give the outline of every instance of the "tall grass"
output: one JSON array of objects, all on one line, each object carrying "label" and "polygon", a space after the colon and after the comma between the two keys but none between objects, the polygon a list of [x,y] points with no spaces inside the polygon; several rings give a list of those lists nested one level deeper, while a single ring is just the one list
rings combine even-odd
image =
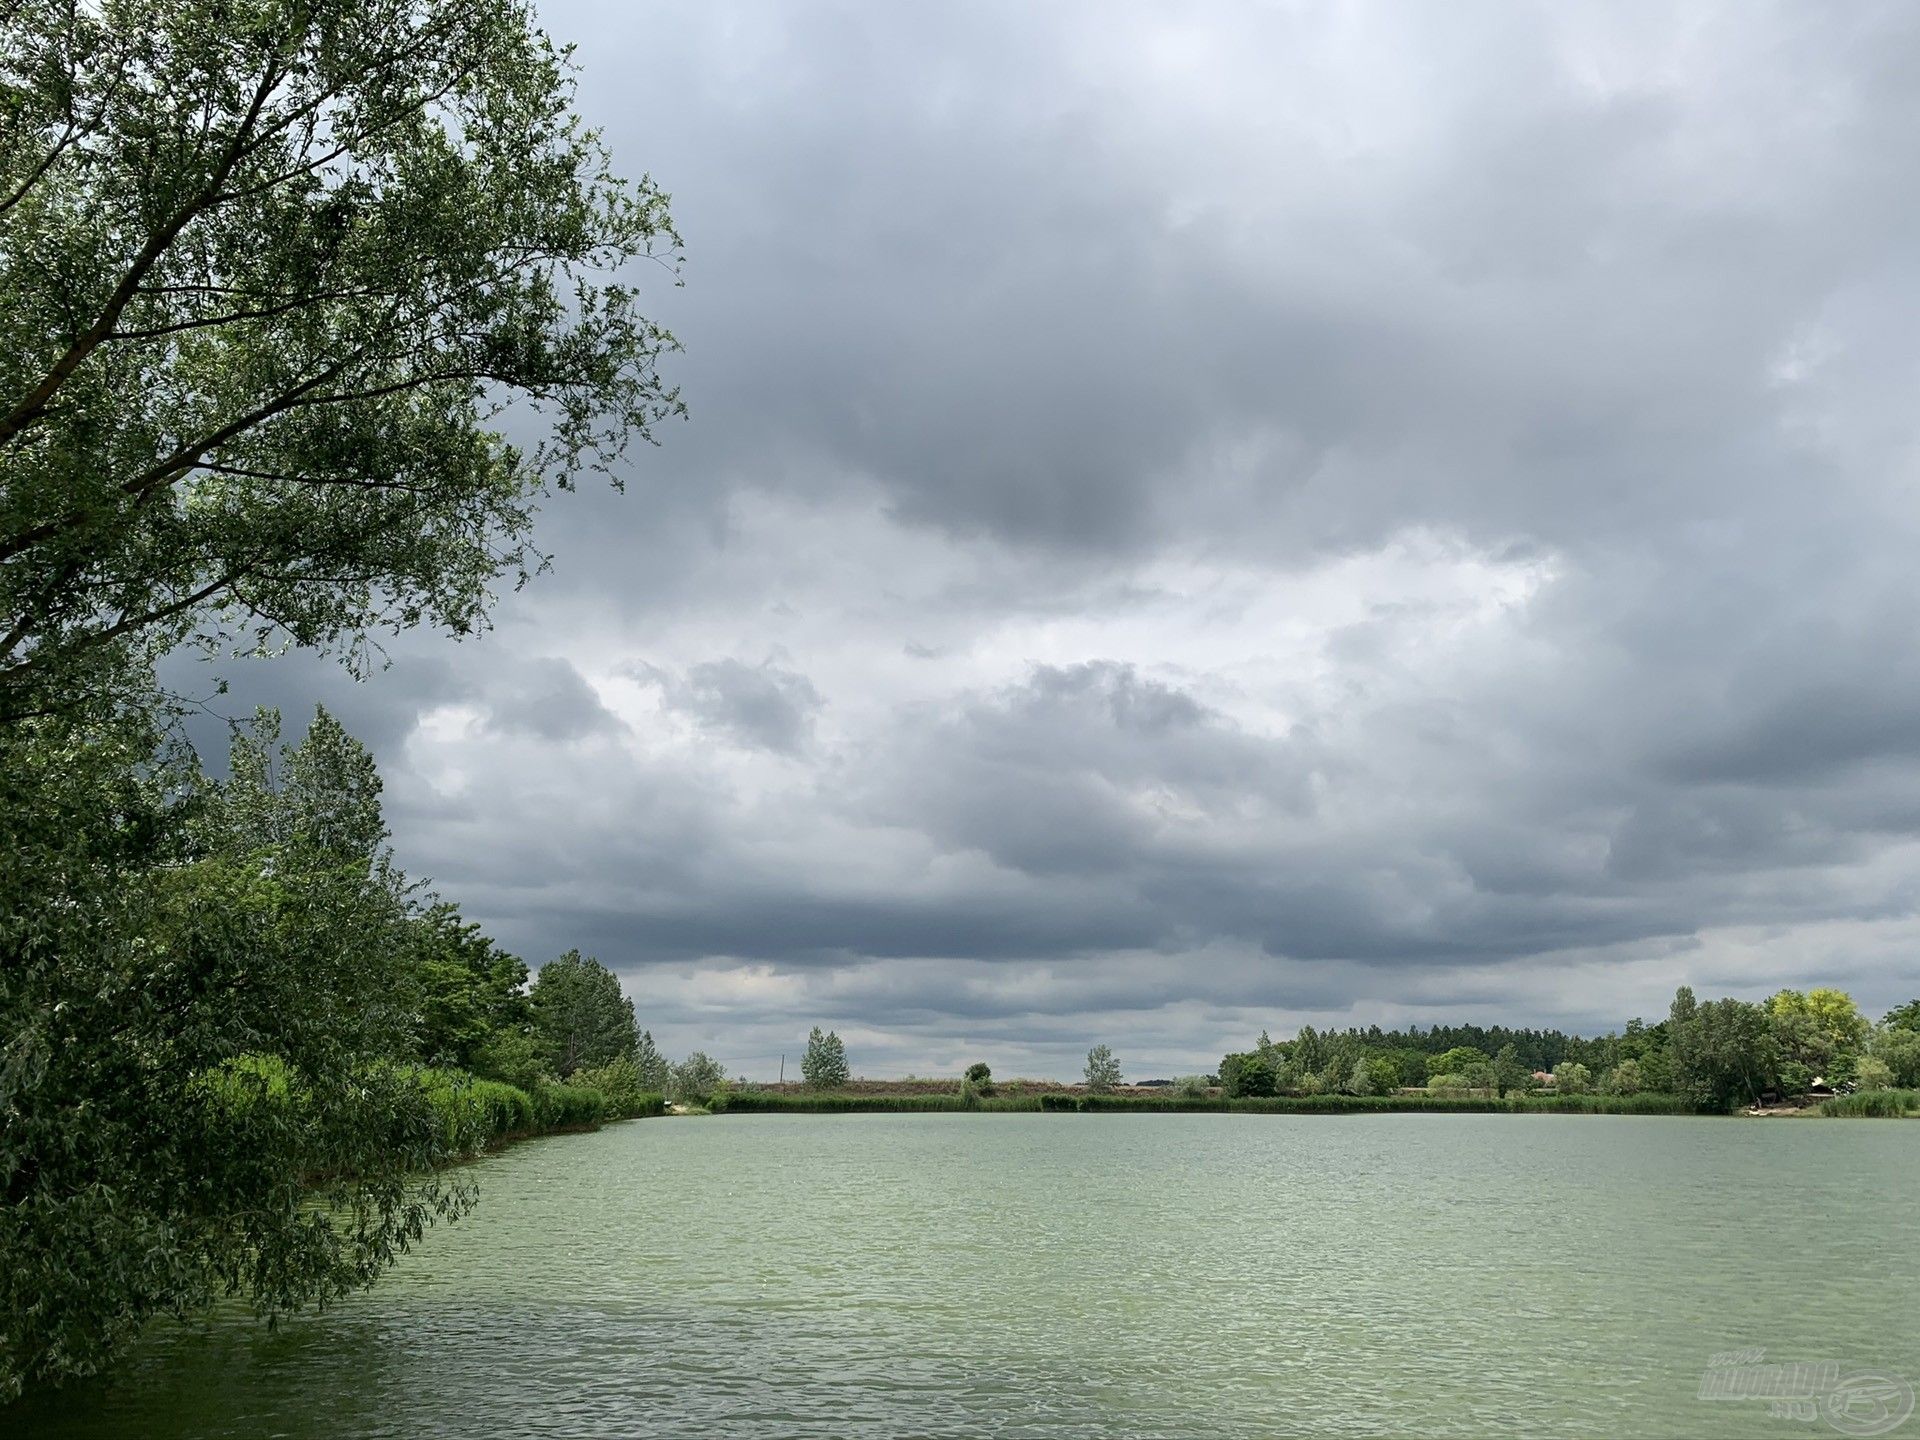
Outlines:
[{"label": "tall grass", "polygon": [[1861,1092],[1824,1101],[1818,1109],[1822,1116],[1841,1118],[1901,1118],[1920,1115],[1920,1090],[1905,1090],[1887,1089]]}]

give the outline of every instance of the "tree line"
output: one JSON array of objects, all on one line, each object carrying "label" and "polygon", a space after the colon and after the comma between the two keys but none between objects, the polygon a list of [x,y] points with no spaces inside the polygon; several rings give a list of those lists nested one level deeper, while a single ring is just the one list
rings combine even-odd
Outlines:
[{"label": "tree line", "polygon": [[1293,1040],[1275,1042],[1264,1031],[1252,1049],[1224,1055],[1217,1079],[1230,1097],[1336,1094],[1376,1095],[1419,1086],[1440,1093],[1488,1092],[1501,1096],[1550,1083],[1561,1094],[1673,1094],[1705,1110],[1724,1110],[1769,1098],[1803,1095],[1816,1085],[1871,1090],[1920,1087],[1920,999],[1894,1009],[1877,1024],[1869,1022],[1850,995],[1833,988],[1783,989],[1764,1001],[1698,1001],[1690,987],[1681,986],[1666,1018],[1652,1025],[1633,1019],[1619,1032],[1586,1039],[1554,1031],[1472,1026],[1324,1031],[1303,1025]]}]

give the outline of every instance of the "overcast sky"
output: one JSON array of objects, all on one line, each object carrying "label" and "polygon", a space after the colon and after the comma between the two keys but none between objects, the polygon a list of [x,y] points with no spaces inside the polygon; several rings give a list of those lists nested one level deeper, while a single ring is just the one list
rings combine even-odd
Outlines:
[{"label": "overcast sky", "polygon": [[1478,1020],[1603,1029],[1662,1013],[1676,983],[1754,998],[1782,985],[1841,984],[1877,1013],[1920,992],[1920,531],[1915,306],[1920,297],[1920,7],[1792,5],[753,4],[554,0],[547,22],[580,49],[582,107],[626,169],[667,187],[689,251],[683,290],[639,271],[686,350],[673,365],[691,416],[627,459],[628,492],[556,499],[541,522],[555,572],[499,604],[496,633],[477,643],[411,636],[367,685],[300,656],[237,667],[229,704],[327,702],[380,756],[399,859],[535,963],[576,944],[618,969],[662,1045],[769,1077],[816,1022],[840,1030],[857,1073],[1077,1073],[1090,1043],[1110,1042],[1131,1077],[1208,1069],[1266,1027]]}]

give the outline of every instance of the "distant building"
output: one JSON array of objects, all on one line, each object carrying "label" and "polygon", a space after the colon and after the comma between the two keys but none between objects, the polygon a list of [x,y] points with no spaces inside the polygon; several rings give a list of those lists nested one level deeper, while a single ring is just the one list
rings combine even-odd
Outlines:
[{"label": "distant building", "polygon": [[1538,1070],[1531,1072],[1531,1079],[1537,1084],[1543,1086],[1551,1086],[1556,1083],[1554,1075],[1547,1071]]}]

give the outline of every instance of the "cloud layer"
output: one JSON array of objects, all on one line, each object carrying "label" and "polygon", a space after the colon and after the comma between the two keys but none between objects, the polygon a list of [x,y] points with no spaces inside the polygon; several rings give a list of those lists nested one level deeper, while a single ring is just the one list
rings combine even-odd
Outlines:
[{"label": "cloud layer", "polygon": [[568,497],[542,517],[557,573],[500,604],[498,633],[466,646],[411,636],[367,686],[303,658],[234,669],[236,696],[332,704],[381,754],[401,857],[535,960],[579,943],[622,970],[669,1048],[700,1046],[759,1076],[823,1022],[872,1075],[960,1063],[1070,1074],[1090,1043],[1112,1042],[1132,1075],[1204,1068],[1264,1025],[1479,1018],[1593,1027],[1660,1010],[1679,978],[1719,994],[1832,981],[1880,1008],[1920,991],[1920,699],[1916,393],[1920,17],[1908,6],[1627,8],[1594,6],[602,5],[556,8],[555,31],[580,43],[584,108],[626,168],[666,183],[692,256],[684,291],[660,290],[693,418],[630,463],[629,494]]}]

